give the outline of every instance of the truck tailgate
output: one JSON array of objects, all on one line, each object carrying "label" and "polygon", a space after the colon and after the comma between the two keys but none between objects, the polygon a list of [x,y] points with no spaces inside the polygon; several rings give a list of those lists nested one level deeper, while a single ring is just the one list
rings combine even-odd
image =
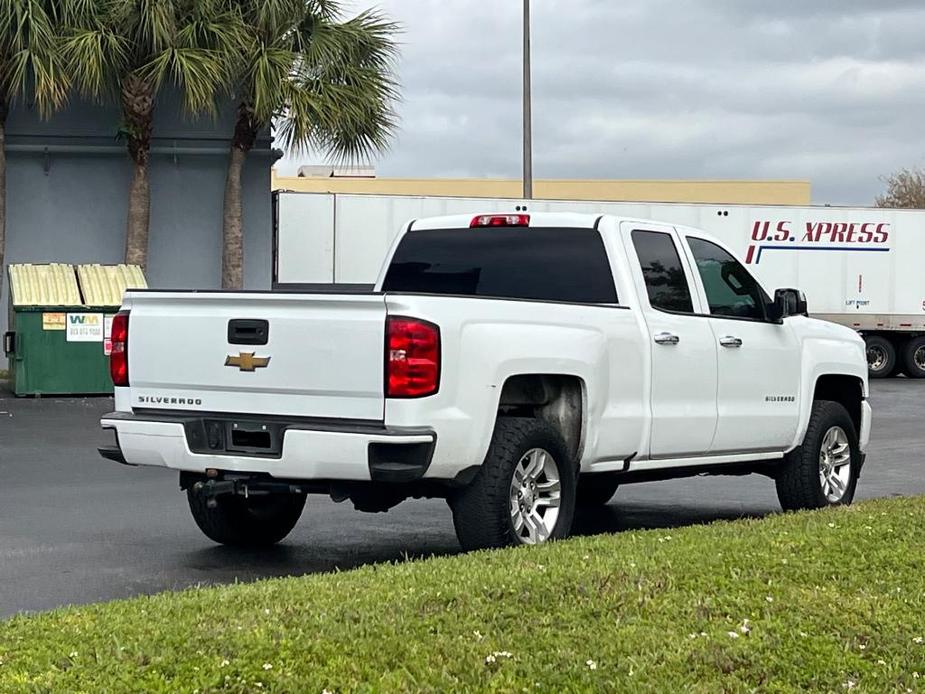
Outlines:
[{"label": "truck tailgate", "polygon": [[[382,420],[384,404],[383,362],[386,307],[383,296],[371,293],[349,295],[265,293],[129,292],[123,308],[130,309],[128,355],[132,408],[141,408],[367,420]],[[268,328],[266,336],[252,334],[255,326]]]}]

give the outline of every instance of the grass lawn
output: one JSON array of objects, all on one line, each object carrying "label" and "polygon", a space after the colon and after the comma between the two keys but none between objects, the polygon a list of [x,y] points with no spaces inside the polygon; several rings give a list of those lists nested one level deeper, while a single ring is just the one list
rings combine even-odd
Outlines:
[{"label": "grass lawn", "polygon": [[886,692],[925,691],[925,498],[868,502],[851,508],[676,529],[579,538],[545,547],[482,553],[253,584],[190,590],[0,621],[0,692],[224,691],[237,692],[408,691],[771,691]]}]

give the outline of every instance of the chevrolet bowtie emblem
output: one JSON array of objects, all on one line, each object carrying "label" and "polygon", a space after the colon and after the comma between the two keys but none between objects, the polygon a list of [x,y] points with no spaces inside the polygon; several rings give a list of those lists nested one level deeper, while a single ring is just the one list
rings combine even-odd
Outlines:
[{"label": "chevrolet bowtie emblem", "polygon": [[225,366],[238,367],[240,371],[252,372],[259,368],[263,368],[267,367],[271,357],[256,357],[254,352],[241,352],[238,356],[227,355],[225,362]]}]

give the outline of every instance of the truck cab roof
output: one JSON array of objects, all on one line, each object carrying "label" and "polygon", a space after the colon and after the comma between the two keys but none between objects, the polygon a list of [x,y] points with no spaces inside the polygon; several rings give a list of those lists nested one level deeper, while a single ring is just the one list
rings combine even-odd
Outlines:
[{"label": "truck cab roof", "polygon": [[[672,227],[680,234],[693,236],[708,240],[732,252],[727,245],[712,235],[700,229],[664,221],[606,214],[551,212],[512,212],[503,211],[475,214],[461,214],[429,217],[412,220],[404,227],[404,232],[469,228],[496,226],[500,228],[506,227],[598,229],[605,233],[611,228],[616,229],[623,223],[642,226]],[[602,225],[602,220],[607,220],[610,224]]]},{"label": "truck cab roof", "polygon": [[[520,212],[497,211],[477,214],[462,214],[438,216],[415,219],[406,225],[406,231],[419,231],[462,228],[484,226],[516,226],[558,228],[600,228],[602,220],[606,219],[616,225],[624,223],[665,226],[672,227],[683,233],[693,232],[699,237],[713,240],[713,236],[699,229],[664,221],[606,214],[551,212]],[[501,218],[510,218],[507,222],[492,223],[486,220],[501,220]],[[523,218],[516,222],[513,218]]]},{"label": "truck cab roof", "polygon": [[475,215],[465,214],[440,216],[417,219],[410,223],[409,229],[420,230],[453,229],[463,228],[480,225],[473,221],[482,218],[524,217],[529,220],[529,224],[498,224],[498,226],[562,227],[581,228],[594,228],[602,215],[598,214],[576,213],[551,213],[513,212],[502,211],[498,212],[487,212]]}]

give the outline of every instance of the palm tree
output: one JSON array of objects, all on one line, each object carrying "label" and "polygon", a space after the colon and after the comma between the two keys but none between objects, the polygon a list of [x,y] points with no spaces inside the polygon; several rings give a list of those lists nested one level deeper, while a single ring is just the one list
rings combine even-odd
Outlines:
[{"label": "palm tree", "polygon": [[232,89],[238,101],[236,122],[231,143],[224,199],[222,288],[240,288],[243,283],[243,238],[241,180],[245,160],[259,135],[275,125],[278,138],[288,152],[311,148],[340,159],[353,160],[384,150],[396,126],[392,106],[398,95],[393,70],[399,26],[373,10],[346,20],[338,0],[236,0],[240,15],[250,37],[241,55]]},{"label": "palm tree", "polygon": [[47,0],[0,0],[0,289],[2,289],[6,230],[6,176],[5,131],[7,118],[12,105],[17,98],[22,98],[31,92],[40,115],[45,118],[62,106],[66,99],[70,84],[59,48],[58,35],[60,18],[58,4]]},{"label": "palm tree", "polygon": [[133,167],[129,196],[124,262],[146,266],[150,212],[149,164],[154,113],[158,93],[165,81],[181,91],[185,112],[197,114],[214,110],[216,91],[227,81],[230,50],[240,41],[238,16],[229,10],[229,3],[218,0],[63,0],[76,8],[63,48],[75,82],[84,94],[95,99],[118,98],[122,112],[121,136],[125,139]]}]

